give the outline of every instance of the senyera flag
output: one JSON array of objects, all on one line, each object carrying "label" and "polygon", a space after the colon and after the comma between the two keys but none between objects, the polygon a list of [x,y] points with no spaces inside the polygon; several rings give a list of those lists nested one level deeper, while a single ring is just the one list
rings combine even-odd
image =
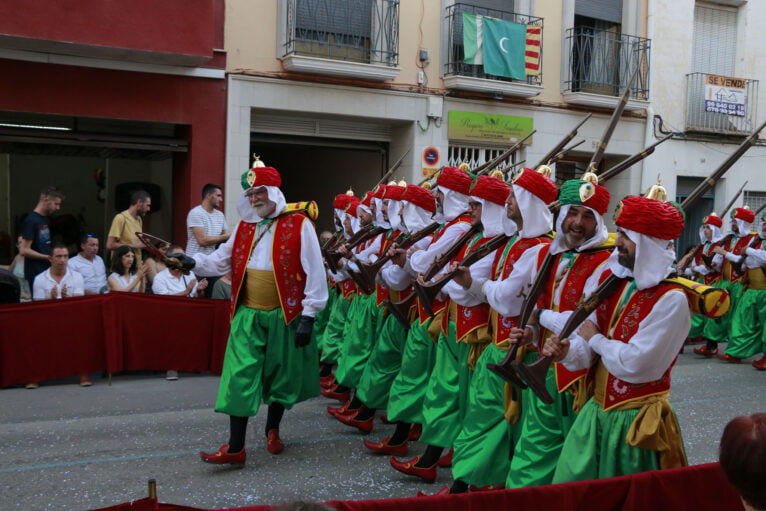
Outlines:
[{"label": "senyera flag", "polygon": [[493,75],[523,80],[529,75],[539,75],[541,36],[541,27],[534,25],[524,25],[464,12],[462,13],[463,27],[464,63],[483,66],[485,73]]}]

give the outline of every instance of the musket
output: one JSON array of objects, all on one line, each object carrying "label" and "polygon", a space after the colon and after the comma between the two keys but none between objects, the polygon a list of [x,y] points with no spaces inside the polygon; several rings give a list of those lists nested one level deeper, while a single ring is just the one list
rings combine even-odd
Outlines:
[{"label": "musket", "polygon": [[401,165],[404,159],[410,151],[409,148],[394,164],[383,176],[376,184],[373,188],[373,190],[380,185],[386,181]]},{"label": "musket", "polygon": [[[540,269],[537,273],[530,289],[522,305],[519,318],[519,328],[523,330],[526,326],[534,310],[537,301],[544,287],[554,263],[555,257],[549,251],[544,259]],[[503,360],[498,364],[487,364],[487,368],[518,388],[523,389],[528,387],[522,380],[517,373],[513,363],[516,359],[518,350],[520,346],[517,342],[511,346]]]},{"label": "musket", "polygon": [[[362,243],[377,236],[387,230],[382,227],[376,227],[371,224],[369,224],[358,230],[348,241],[339,246],[346,246],[346,250],[351,250]],[[336,272],[338,271],[338,263],[343,256],[338,251],[338,247],[331,250],[325,251],[325,259],[331,271]]]},{"label": "musket", "polygon": [[553,158],[576,136],[579,129],[587,120],[591,118],[593,114],[590,113],[574,128],[547,154],[532,168],[536,169],[542,165],[550,165]]},{"label": "musket", "polygon": [[653,144],[647,147],[640,152],[624,160],[606,171],[599,176],[599,183],[605,181],[649,156],[654,152],[655,148],[672,137],[671,133]]},{"label": "musket", "polygon": [[636,66],[635,70],[628,81],[619,103],[615,108],[608,124],[601,138],[597,144],[597,148],[592,157],[587,167],[587,170],[595,173],[604,156],[607,145],[612,135],[628,101],[629,96],[632,83],[637,75],[640,66]]},{"label": "musket", "polygon": [[490,171],[505,161],[521,148],[524,142],[537,132],[533,129],[529,134],[519,141],[506,151],[494,159],[481,165],[473,170],[472,173],[478,176],[482,175]]},{"label": "musket", "polygon": [[[477,229],[472,226],[459,237],[455,241],[442,255],[436,258],[429,267],[423,277],[425,281],[431,280],[441,269],[446,264],[454,257],[455,257],[464,244],[468,242],[476,233]],[[387,307],[400,321],[404,325],[409,329],[409,325],[406,319],[410,308],[417,297],[416,293],[412,293],[410,296],[398,302],[388,303]]]},{"label": "musket", "polygon": [[[560,339],[568,338],[604,300],[608,299],[619,287],[624,280],[611,273],[598,287],[595,291],[582,302],[567,320],[559,335]],[[534,362],[527,365],[515,360],[510,364],[521,378],[537,396],[542,401],[547,404],[553,404],[553,398],[546,389],[545,381],[548,370],[553,361],[553,356],[542,356]]]},{"label": "musket", "polygon": [[581,139],[568,147],[564,149],[552,157],[549,161],[547,165],[552,165],[560,160],[568,153],[585,142],[585,139]]},{"label": "musket", "polygon": [[764,121],[752,134],[748,136],[734,152],[708,177],[704,179],[680,205],[684,212],[688,216],[691,208],[702,196],[706,192],[715,185],[715,184],[732,165],[751,147],[758,141],[758,134],[766,125]]},{"label": "musket", "polygon": [[[456,276],[459,270],[456,268],[441,276],[438,280],[431,282],[427,282],[421,285],[419,282],[415,282],[413,286],[416,293],[420,299],[422,305],[429,316],[435,316],[432,307],[433,301],[442,288]],[[459,266],[469,267],[476,262],[493,252],[510,238],[504,234],[499,234],[477,248],[467,255],[459,264]]]},{"label": "musket", "polygon": [[320,248],[323,250],[327,250],[335,246],[342,237],[343,235],[343,230],[341,230],[333,233],[332,237],[323,243]]},{"label": "musket", "polygon": [[[411,235],[404,233],[391,243],[396,244],[398,248],[406,250],[422,239],[434,233],[441,225],[437,222],[433,222]],[[381,268],[390,260],[395,256],[387,253],[382,256],[372,263],[365,263],[360,267],[360,271],[368,282],[374,282],[377,275]]]},{"label": "musket", "polygon": [[443,168],[444,167],[440,167],[440,168],[435,170],[432,174],[422,180],[418,183],[417,182],[417,186],[423,186],[428,182],[435,178],[439,179],[438,178]]},{"label": "musket", "polygon": [[[746,180],[745,182],[738,191],[729,202],[724,209],[720,216],[723,219],[725,219],[726,215],[731,208],[742,193],[745,186],[749,183]],[[704,263],[708,268],[712,268],[712,264],[713,256],[701,254],[701,258]],[[734,235],[730,233],[720,240],[719,245],[722,247],[726,246],[731,240]]]}]

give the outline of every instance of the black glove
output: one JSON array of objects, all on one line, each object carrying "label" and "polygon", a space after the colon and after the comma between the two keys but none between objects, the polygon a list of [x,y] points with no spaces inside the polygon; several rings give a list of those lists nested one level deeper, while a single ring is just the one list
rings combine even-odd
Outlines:
[{"label": "black glove", "polygon": [[298,324],[294,341],[296,348],[303,348],[309,344],[315,318],[307,316],[301,316]]},{"label": "black glove", "polygon": [[166,255],[166,266],[174,269],[181,270],[184,274],[188,275],[191,270],[195,267],[196,263],[195,259],[191,257],[184,254],[179,253],[175,253]]}]

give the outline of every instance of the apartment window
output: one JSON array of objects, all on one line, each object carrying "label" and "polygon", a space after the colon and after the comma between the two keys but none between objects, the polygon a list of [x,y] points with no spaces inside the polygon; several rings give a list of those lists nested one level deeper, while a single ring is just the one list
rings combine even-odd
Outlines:
[{"label": "apartment window", "polygon": [[737,10],[733,8],[707,6],[699,3],[695,6],[692,57],[692,72],[697,72],[730,76],[734,76],[735,70],[737,23]]},{"label": "apartment window", "polygon": [[297,55],[326,58],[361,63],[380,64],[395,66],[398,62],[398,14],[399,0],[287,0],[287,27],[285,47],[285,55]]}]

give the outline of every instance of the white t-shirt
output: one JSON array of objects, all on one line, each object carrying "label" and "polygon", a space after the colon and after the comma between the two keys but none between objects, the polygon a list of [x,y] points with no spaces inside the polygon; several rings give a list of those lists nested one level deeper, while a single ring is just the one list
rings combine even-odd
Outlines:
[{"label": "white t-shirt", "polygon": [[33,300],[41,300],[50,299],[51,291],[55,286],[57,289],[57,299],[62,298],[61,288],[66,284],[68,297],[84,295],[83,278],[81,274],[74,270],[68,269],[60,282],[57,282],[51,277],[49,268],[35,277],[33,284]]},{"label": "white t-shirt", "polygon": [[[136,274],[130,274],[127,279],[122,275],[120,275],[114,272],[109,275],[109,278],[113,278],[118,282],[121,287],[126,288],[132,284],[138,277]],[[134,287],[130,292],[140,292],[140,283]]]},{"label": "white t-shirt", "polygon": [[79,254],[69,259],[68,263],[68,267],[76,271],[82,275],[84,284],[84,289],[97,294],[102,292],[102,290],[107,284],[106,280],[105,265],[101,257],[95,254],[94,260],[90,261]]},{"label": "white t-shirt", "polygon": [[197,253],[210,254],[216,249],[214,245],[203,247],[200,246],[192,232],[192,227],[203,227],[206,236],[219,236],[229,229],[224,215],[220,210],[214,209],[212,213],[208,213],[200,204],[190,210],[187,216],[187,244],[185,252],[190,257]]},{"label": "white t-shirt", "polygon": [[[159,295],[172,295],[185,290],[189,282],[194,279],[198,279],[197,278],[192,271],[187,275],[182,275],[177,278],[172,275],[167,267],[166,269],[156,275],[152,285],[152,293]],[[197,283],[195,283],[194,287],[189,295],[185,296],[196,297],[197,289]]]}]

